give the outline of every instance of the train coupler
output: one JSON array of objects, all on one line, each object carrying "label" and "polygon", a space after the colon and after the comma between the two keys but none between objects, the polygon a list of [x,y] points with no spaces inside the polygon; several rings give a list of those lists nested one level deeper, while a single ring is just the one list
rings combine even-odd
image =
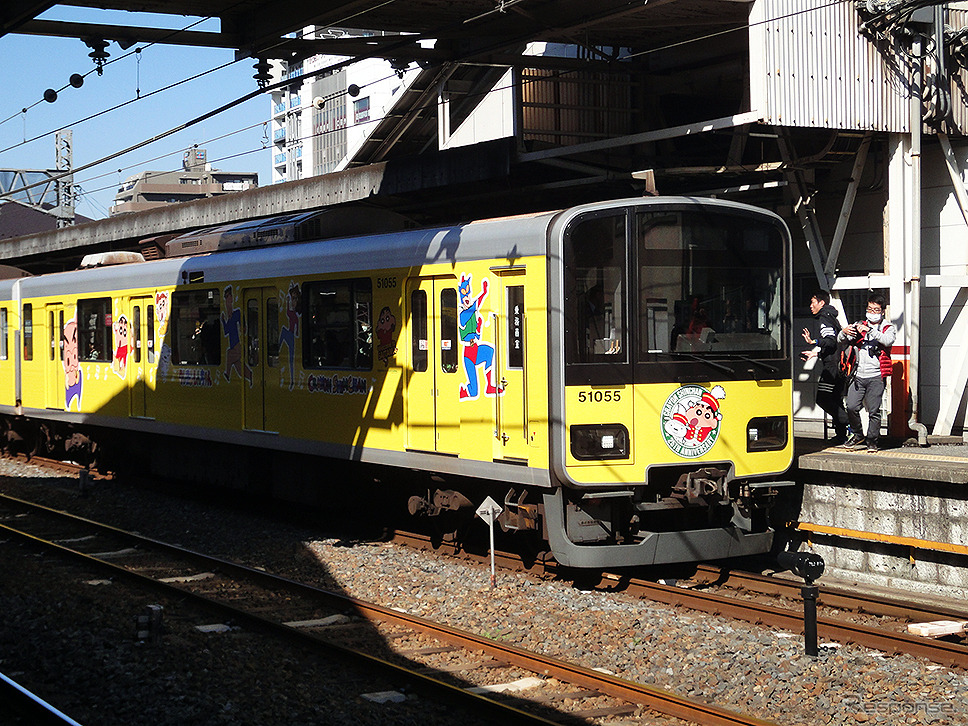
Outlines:
[{"label": "train coupler", "polygon": [[461,493],[454,490],[434,490],[433,494],[428,490],[426,497],[412,496],[408,501],[408,510],[412,516],[437,516],[444,512],[453,512],[474,507],[470,500]]},{"label": "train coupler", "polygon": [[503,512],[498,516],[497,521],[504,532],[515,531],[536,531],[540,529],[540,512],[538,504],[526,504],[524,501],[527,495],[526,489],[518,495],[512,487],[505,496]]},{"label": "train coupler", "polygon": [[706,503],[711,499],[716,500],[721,500],[727,497],[726,477],[728,473],[726,470],[710,467],[701,469],[683,474],[674,486],[672,492],[672,496],[689,504]]}]

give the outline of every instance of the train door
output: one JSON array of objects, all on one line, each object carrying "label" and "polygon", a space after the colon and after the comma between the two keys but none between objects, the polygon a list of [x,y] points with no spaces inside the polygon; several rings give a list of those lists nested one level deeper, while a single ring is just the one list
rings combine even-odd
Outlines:
[{"label": "train door", "polygon": [[251,374],[251,380],[242,382],[243,400],[243,427],[249,430],[266,431],[265,402],[265,392],[266,370],[270,348],[266,332],[268,321],[262,311],[266,310],[269,303],[276,304],[276,292],[274,288],[248,288],[243,291],[243,309],[245,353],[244,364],[247,379]]},{"label": "train door", "polygon": [[152,297],[137,297],[130,300],[129,321],[129,350],[127,368],[128,383],[130,394],[129,414],[133,417],[152,417],[149,409],[150,391],[155,383],[151,377],[155,374],[155,320],[154,301]]},{"label": "train door", "polygon": [[494,333],[495,347],[494,379],[500,392],[495,398],[494,459],[527,460],[529,452],[526,377],[526,336],[524,268],[515,268],[508,270],[495,270],[497,283],[491,291],[493,303],[492,321],[496,328]]},{"label": "train door", "polygon": [[65,377],[63,364],[64,342],[63,338],[64,322],[64,309],[62,303],[47,304],[45,320],[47,330],[46,381],[46,407],[52,409],[64,409],[66,396],[65,385]]},{"label": "train door", "polygon": [[456,283],[453,278],[411,279],[407,282],[409,357],[407,388],[407,407],[408,449],[456,454],[460,451],[459,371],[458,306]]}]

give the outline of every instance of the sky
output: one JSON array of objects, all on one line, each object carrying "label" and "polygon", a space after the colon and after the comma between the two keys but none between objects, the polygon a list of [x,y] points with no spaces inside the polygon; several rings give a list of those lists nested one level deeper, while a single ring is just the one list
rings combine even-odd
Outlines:
[{"label": "sky", "polygon": [[[271,183],[271,159],[266,124],[271,110],[268,94],[261,95],[214,117],[143,147],[141,143],[256,90],[254,59],[246,58],[234,63],[235,51],[140,43],[125,51],[114,41],[105,50],[111,55],[99,76],[82,40],[9,34],[0,38],[0,169],[54,169],[56,159],[55,130],[68,127],[73,133],[73,165],[75,170],[133,146],[140,147],[121,156],[75,173],[74,182],[81,187],[75,211],[93,219],[105,218],[123,179],[143,171],[179,170],[184,152],[196,145],[207,150],[208,161],[216,170],[258,172],[260,186]],[[183,29],[200,18],[152,15],[55,6],[40,19]],[[194,31],[217,30],[217,19],[190,28]],[[85,76],[82,88],[70,87],[69,78],[76,73]],[[46,88],[59,91],[55,103],[43,101]]]}]

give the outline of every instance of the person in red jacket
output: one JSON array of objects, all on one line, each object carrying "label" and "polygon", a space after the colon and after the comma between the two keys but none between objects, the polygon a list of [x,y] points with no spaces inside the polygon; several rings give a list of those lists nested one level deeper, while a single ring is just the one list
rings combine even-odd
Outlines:
[{"label": "person in red jacket", "polygon": [[[838,337],[841,343],[850,343],[857,346],[857,369],[853,379],[847,384],[846,405],[851,429],[854,433],[845,444],[845,448],[856,450],[865,448],[872,453],[878,450],[881,421],[881,405],[886,385],[886,376],[890,375],[890,351],[897,334],[896,327],[891,323],[885,321],[886,299],[881,293],[872,293],[868,299],[865,319],[849,325],[842,330]],[[868,412],[869,420],[865,444],[860,414],[861,406]]]}]

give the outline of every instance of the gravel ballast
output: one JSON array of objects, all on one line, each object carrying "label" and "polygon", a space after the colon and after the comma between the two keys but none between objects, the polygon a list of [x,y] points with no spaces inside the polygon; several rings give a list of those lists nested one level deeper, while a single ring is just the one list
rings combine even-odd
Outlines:
[{"label": "gravel ballast", "polygon": [[[805,657],[801,636],[637,599],[623,593],[581,590],[572,583],[501,571],[492,589],[488,568],[393,544],[348,540],[319,529],[110,482],[97,482],[89,495],[81,496],[75,483],[19,461],[0,460],[0,490],[156,537],[293,576],[367,600],[676,693],[782,724],[968,724],[968,674],[907,656],[888,656],[859,646],[822,643],[819,658]],[[117,715],[106,706],[92,723],[249,723],[349,723],[341,717],[339,701],[303,699],[287,722],[270,715],[295,699],[299,672],[321,667],[315,679],[337,678],[325,672],[326,663],[302,663],[291,654],[275,654],[282,663],[270,674],[257,648],[226,656],[208,641],[166,636],[163,647],[141,645],[131,637],[133,613],[123,611],[91,633],[85,627],[113,608],[110,586],[100,589],[77,580],[66,588],[50,573],[49,587],[62,593],[59,600],[35,587],[24,593],[18,586],[18,572],[0,564],[0,607],[5,616],[0,638],[0,673],[22,673],[26,687],[43,686],[45,677],[61,678],[55,662],[90,656],[81,673],[51,687],[70,690],[75,711],[90,711],[91,690],[122,690],[130,709]],[[407,723],[412,715],[373,707],[373,723]],[[146,647],[152,647],[153,674],[131,673]]]}]

